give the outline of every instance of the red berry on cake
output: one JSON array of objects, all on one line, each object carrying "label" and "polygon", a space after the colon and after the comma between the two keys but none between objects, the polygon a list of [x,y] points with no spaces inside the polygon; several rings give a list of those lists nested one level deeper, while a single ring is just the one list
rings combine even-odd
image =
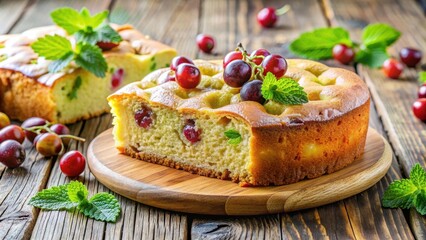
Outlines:
[{"label": "red berry on cake", "polygon": [[187,63],[183,63],[178,66],[176,72],[176,80],[179,85],[183,88],[188,89],[192,89],[197,87],[201,80],[201,73],[200,71],[195,65]]},{"label": "red berry on cake", "polygon": [[136,111],[134,117],[136,124],[140,127],[147,129],[150,127],[153,122],[153,110],[143,105],[141,109]]},{"label": "red berry on cake", "polygon": [[262,95],[261,91],[261,87],[263,82],[259,80],[255,80],[248,82],[243,85],[240,91],[240,95],[242,100],[245,101],[253,101],[257,102],[261,104],[265,103],[266,100],[265,99]]},{"label": "red berry on cake", "polygon": [[234,60],[227,65],[224,70],[223,77],[226,84],[230,86],[235,88],[239,88],[243,86],[247,81],[249,81],[252,75],[252,69],[250,65],[246,62],[242,60]]},{"label": "red berry on cake", "polygon": [[181,64],[185,63],[194,64],[193,61],[188,58],[187,58],[183,56],[177,56],[173,58],[171,62],[170,69],[174,71],[176,71],[178,66]]},{"label": "red berry on cake", "polygon": [[274,54],[273,54],[264,58],[263,62],[262,63],[262,67],[264,68],[264,72],[263,73],[265,77],[268,72],[270,72],[276,76],[277,78],[281,78],[286,73],[287,69],[288,66],[286,61],[282,56]]},{"label": "red berry on cake", "polygon": [[[268,50],[264,49],[258,49],[254,51],[253,51],[250,56],[252,58],[252,62],[256,64],[256,65],[260,65],[265,57],[271,55],[271,54]],[[259,56],[263,56],[264,57],[259,57]]]},{"label": "red berry on cake", "polygon": [[199,49],[205,53],[211,53],[215,45],[215,41],[213,37],[211,35],[203,34],[198,34],[196,38],[197,46],[198,44]]},{"label": "red berry on cake", "polygon": [[230,52],[224,57],[223,62],[223,66],[224,68],[231,62],[235,60],[241,60],[243,59],[243,55],[242,52],[238,51],[233,51],[231,52]]}]

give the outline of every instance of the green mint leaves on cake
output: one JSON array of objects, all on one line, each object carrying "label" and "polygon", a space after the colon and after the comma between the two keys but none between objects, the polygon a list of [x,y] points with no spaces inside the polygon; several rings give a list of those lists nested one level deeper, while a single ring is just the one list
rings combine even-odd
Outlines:
[{"label": "green mint leaves on cake", "polygon": [[228,143],[232,145],[236,145],[240,143],[242,140],[241,134],[237,131],[235,129],[231,129],[226,131],[225,130],[224,134],[229,140],[228,139]]},{"label": "green mint leaves on cake", "polygon": [[401,208],[405,209],[414,208],[422,215],[426,215],[426,171],[417,163],[411,170],[409,179],[403,179],[392,182],[386,190],[383,195],[382,199],[382,203],[383,207],[396,208]]},{"label": "green mint leaves on cake", "polygon": [[355,62],[374,68],[381,67],[385,60],[389,58],[389,54],[387,52],[387,47],[388,47],[397,41],[401,34],[398,30],[384,23],[375,23],[367,26],[363,29],[362,36],[362,40],[361,44],[357,44],[350,39],[349,32],[341,27],[331,28],[321,28],[308,32],[302,34],[290,44],[290,50],[296,55],[315,60],[333,58],[333,49],[337,44],[342,44],[349,48],[353,48],[355,52]]},{"label": "green mint leaves on cake", "polygon": [[113,29],[109,25],[104,23],[108,16],[108,11],[104,11],[93,16],[91,16],[87,8],[83,8],[80,12],[74,9],[65,7],[56,10],[51,13],[52,20],[59,26],[66,30],[68,34],[72,35],[74,34],[78,42],[84,42],[89,43],[93,45],[99,42],[107,42],[118,43],[122,41],[121,36]]},{"label": "green mint leaves on cake", "polygon": [[88,200],[88,191],[85,185],[77,181],[72,181],[68,184],[66,184],[49,188],[41,191],[31,198],[29,205],[46,210],[71,210],[76,209],[87,217],[92,218],[96,220],[108,222],[116,222],[120,214],[121,208],[117,199],[112,195],[108,193],[97,193]]},{"label": "green mint leaves on cake", "polygon": [[290,78],[283,78],[277,79],[274,74],[269,72],[265,77],[261,89],[261,93],[265,99],[288,105],[294,105],[306,103],[308,102],[307,94],[303,89],[297,82]]},{"label": "green mint leaves on cake", "polygon": [[58,72],[64,69],[74,61],[77,66],[81,67],[99,77],[104,77],[108,68],[107,63],[102,53],[102,49],[108,50],[118,45],[122,40],[121,36],[105,22],[108,16],[108,11],[104,11],[92,16],[88,10],[84,8],[79,12],[74,9],[65,7],[54,10],[51,14],[52,19],[58,26],[63,28],[69,35],[73,35],[76,40],[74,49],[69,38],[57,35],[52,36],[48,35],[38,39],[31,46],[36,53],[40,56],[53,61],[49,66],[48,70],[53,73]]},{"label": "green mint leaves on cake", "polygon": [[52,36],[48,35],[47,36],[40,38],[35,42],[31,46],[36,53],[48,60],[54,60],[49,66],[49,72],[56,72],[60,71],[70,64],[70,62],[74,60],[77,65],[89,71],[98,77],[104,77],[107,70],[107,64],[100,48],[86,43],[78,43],[75,49],[73,49],[70,40],[64,37],[57,35]]}]

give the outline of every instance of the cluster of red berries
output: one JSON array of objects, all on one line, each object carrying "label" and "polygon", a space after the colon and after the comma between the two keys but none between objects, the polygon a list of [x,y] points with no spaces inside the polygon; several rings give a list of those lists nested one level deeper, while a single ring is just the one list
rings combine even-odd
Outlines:
[{"label": "cluster of red berries", "polygon": [[[33,144],[33,145],[39,153],[46,157],[56,156],[62,153],[65,149],[64,145],[68,143],[70,139],[84,141],[84,139],[71,135],[70,134],[70,130],[64,124],[52,124],[42,118],[36,117],[32,117],[24,121],[21,126],[11,124],[9,117],[0,111],[0,162],[10,168],[15,168],[20,166],[25,161],[26,155],[25,151],[22,145],[26,139]],[[85,158],[79,151],[69,151],[61,157],[60,162],[61,171],[66,175],[72,177],[80,175],[84,171],[85,165]]]}]

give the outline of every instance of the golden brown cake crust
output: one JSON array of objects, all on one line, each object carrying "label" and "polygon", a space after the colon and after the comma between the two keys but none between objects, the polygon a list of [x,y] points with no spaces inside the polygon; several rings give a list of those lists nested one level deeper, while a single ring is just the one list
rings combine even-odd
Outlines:
[{"label": "golden brown cake crust", "polygon": [[[245,176],[227,172],[219,172],[209,169],[197,168],[188,163],[179,163],[170,157],[144,152],[138,152],[136,148],[129,147],[120,150],[126,154],[146,161],[180,169],[206,176],[228,179],[232,176],[232,180],[238,182],[243,186],[248,185],[260,186],[289,184],[308,178],[315,178],[338,170],[361,158],[364,150],[368,127],[369,118],[370,98],[368,89],[364,83],[356,74],[343,69],[331,68],[319,63],[307,60],[289,60],[290,67],[285,75],[294,79],[305,88],[310,100],[307,104],[290,106],[285,106],[280,114],[268,113],[264,105],[249,101],[230,104],[217,108],[212,108],[206,98],[207,92],[188,98],[183,98],[175,94],[176,89],[174,81],[144,89],[144,83],[157,79],[162,71],[155,72],[145,78],[142,82],[130,84],[108,98],[116,102],[127,97],[136,96],[151,104],[162,105],[176,110],[183,115],[199,112],[222,116],[230,116],[243,120],[249,127],[251,132],[250,143],[250,156],[251,162],[248,168],[249,175]],[[210,67],[220,69],[218,64]],[[205,61],[201,64],[208,65]],[[196,63],[200,68],[200,62]]]}]

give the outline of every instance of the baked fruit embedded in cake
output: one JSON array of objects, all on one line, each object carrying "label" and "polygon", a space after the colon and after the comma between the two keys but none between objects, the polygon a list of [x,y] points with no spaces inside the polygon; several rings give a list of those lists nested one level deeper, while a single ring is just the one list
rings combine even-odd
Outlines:
[{"label": "baked fruit embedded in cake", "polygon": [[[128,83],[138,81],[152,71],[169,65],[170,61],[176,54],[175,49],[146,37],[129,25],[119,25],[103,23],[98,27],[105,31],[114,31],[120,42],[105,42],[94,40],[86,40],[75,33],[71,34],[65,29],[58,26],[50,26],[31,29],[20,34],[0,36],[0,111],[4,112],[13,119],[24,120],[33,116],[41,117],[51,122],[70,123],[102,114],[110,110],[106,100],[107,96]],[[50,56],[41,56],[33,51],[34,43],[41,39],[60,39],[69,41],[75,52],[81,52],[85,55],[84,48],[99,51],[105,60],[105,64],[90,56],[80,56],[64,55],[63,67],[57,60],[48,60]],[[52,13],[52,17],[58,12],[72,10],[67,9],[59,9]],[[106,68],[100,72],[98,67]],[[70,62],[66,62],[68,56],[70,56]],[[38,51],[43,52],[39,46]],[[102,40],[106,36],[100,36]],[[55,71],[62,66],[61,70]]]},{"label": "baked fruit embedded in cake", "polygon": [[[306,60],[287,60],[283,78],[275,78],[270,74],[259,76],[263,71],[258,71],[244,84],[242,89],[232,87],[226,84],[223,78],[223,65],[221,61],[209,61],[197,60],[193,62],[202,74],[201,80],[197,87],[192,89],[184,89],[175,81],[159,81],[166,75],[173,75],[173,71],[169,69],[158,70],[148,75],[141,81],[130,84],[108,97],[109,104],[112,108],[115,144],[120,152],[146,161],[188,171],[205,176],[233,180],[243,186],[260,186],[290,184],[307,178],[313,178],[339,170],[361,157],[363,153],[368,127],[370,97],[366,84],[354,73],[343,69],[331,68],[317,62]],[[269,91],[275,94],[285,88],[273,87],[280,80],[303,88],[305,96],[282,95],[283,98],[295,97],[293,100],[279,100],[277,96],[266,96]],[[149,112],[149,127],[140,126],[137,115],[140,111]],[[259,94],[259,84],[263,99],[249,99],[242,90],[252,91],[251,95]],[[256,71],[252,61],[244,53],[243,59]],[[252,85],[248,90],[243,88],[248,84]],[[296,104],[291,106],[289,102],[295,100]],[[292,88],[295,92],[300,93],[300,89]]]}]

